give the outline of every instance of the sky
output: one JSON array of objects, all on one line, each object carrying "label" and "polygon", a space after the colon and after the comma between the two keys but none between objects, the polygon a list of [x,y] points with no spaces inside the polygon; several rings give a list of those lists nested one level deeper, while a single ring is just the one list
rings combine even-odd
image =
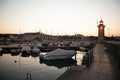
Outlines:
[{"label": "sky", "polygon": [[105,30],[105,35],[108,36],[120,36],[120,0],[0,0],[0,33],[17,33],[17,34],[21,33],[32,32],[36,32],[41,31],[41,32],[53,35],[65,35],[82,34],[86,36],[97,36],[98,34],[97,21],[98,23],[101,19],[103,20],[105,25],[106,25]]}]

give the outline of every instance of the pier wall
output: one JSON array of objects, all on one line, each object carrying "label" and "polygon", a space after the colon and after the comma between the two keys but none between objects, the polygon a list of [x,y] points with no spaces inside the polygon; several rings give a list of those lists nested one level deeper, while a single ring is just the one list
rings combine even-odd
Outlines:
[{"label": "pier wall", "polygon": [[89,67],[90,67],[91,64],[93,59],[93,51],[94,47],[91,47],[91,49],[87,51],[85,55],[83,57],[82,64],[81,65],[71,66],[70,69],[69,69],[59,77],[55,80],[80,80],[80,75]]},{"label": "pier wall", "polygon": [[114,63],[118,65],[119,68],[120,66],[120,42],[104,42],[104,46],[106,47],[106,51],[110,54],[110,58],[112,59],[113,63]]}]

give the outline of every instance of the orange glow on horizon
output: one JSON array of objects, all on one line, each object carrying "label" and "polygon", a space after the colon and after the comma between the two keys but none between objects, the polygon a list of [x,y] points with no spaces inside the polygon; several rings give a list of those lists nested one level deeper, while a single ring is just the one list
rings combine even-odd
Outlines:
[{"label": "orange glow on horizon", "polygon": [[[0,34],[15,34],[24,33],[37,32],[41,31],[43,33],[53,35],[68,35],[81,34],[87,36],[97,36],[98,30],[100,31],[105,30],[105,34],[110,36],[112,35],[116,36],[120,36],[120,22],[119,24],[120,18],[120,9],[119,11],[120,4],[119,6],[120,1],[118,0],[106,0],[101,2],[100,0],[91,1],[85,0],[51,0],[53,1],[47,0],[48,1],[42,0],[36,0],[38,1],[32,0],[13,0],[7,1],[9,0],[2,0],[4,1],[0,2],[0,12],[1,10],[0,17]],[[105,27],[98,29],[96,22],[102,20],[98,18],[101,16],[105,22]],[[109,31],[108,29],[109,27]]]}]

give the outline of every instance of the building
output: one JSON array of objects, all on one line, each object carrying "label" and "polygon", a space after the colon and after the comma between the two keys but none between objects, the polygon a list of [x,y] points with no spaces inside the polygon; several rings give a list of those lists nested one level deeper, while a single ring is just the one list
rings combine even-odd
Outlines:
[{"label": "building", "polygon": [[22,35],[22,41],[25,42],[29,42],[33,41],[34,35],[33,37],[33,33],[25,33],[23,34]]},{"label": "building", "polygon": [[104,41],[104,34],[105,32],[104,31],[105,25],[104,25],[102,20],[98,22],[100,23],[97,25],[98,29],[98,42],[101,43]]}]

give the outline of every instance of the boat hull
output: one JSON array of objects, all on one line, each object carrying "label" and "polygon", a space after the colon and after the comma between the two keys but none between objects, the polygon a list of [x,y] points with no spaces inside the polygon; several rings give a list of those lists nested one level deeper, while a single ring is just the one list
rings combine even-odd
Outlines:
[{"label": "boat hull", "polygon": [[40,50],[38,49],[32,49],[31,52],[33,54],[39,54],[40,52]]},{"label": "boat hull", "polygon": [[47,57],[44,57],[44,56],[39,59],[50,60],[51,60],[64,59],[68,59],[74,56],[74,54],[72,55],[56,55],[58,56],[55,55]]},{"label": "boat hull", "polygon": [[[48,60],[52,60],[63,59],[68,59],[74,56],[76,52],[72,50],[68,50],[58,49],[59,50],[52,51],[49,53],[44,55],[40,54],[40,59]],[[57,51],[58,51],[58,52],[57,53]]]}]

